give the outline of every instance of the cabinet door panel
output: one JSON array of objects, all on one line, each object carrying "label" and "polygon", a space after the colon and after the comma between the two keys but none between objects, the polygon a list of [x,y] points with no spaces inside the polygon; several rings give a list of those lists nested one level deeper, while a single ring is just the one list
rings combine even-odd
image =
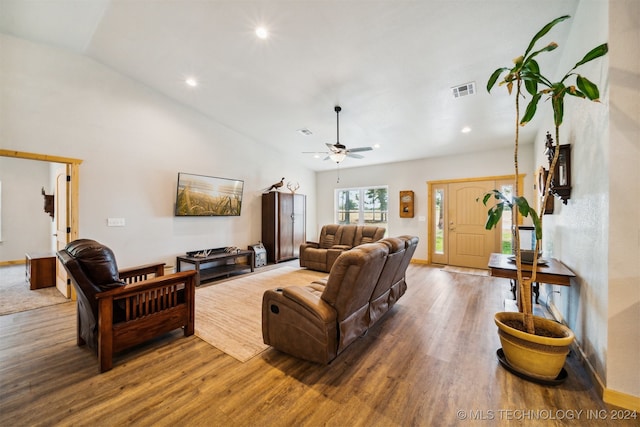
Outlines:
[{"label": "cabinet door panel", "polygon": [[293,229],[292,233],[293,245],[293,257],[299,257],[299,249],[301,244],[305,242],[306,238],[306,197],[303,195],[295,195],[293,202]]},{"label": "cabinet door panel", "polygon": [[294,209],[293,200],[293,195],[289,194],[280,194],[279,213],[279,223],[280,227],[279,232],[279,259],[291,258],[294,256],[293,243],[294,234],[293,227]]},{"label": "cabinet door panel", "polygon": [[306,199],[304,195],[271,192],[263,194],[262,201],[262,241],[267,251],[267,258],[269,262],[278,262],[293,259],[299,257],[299,247],[306,239]]}]

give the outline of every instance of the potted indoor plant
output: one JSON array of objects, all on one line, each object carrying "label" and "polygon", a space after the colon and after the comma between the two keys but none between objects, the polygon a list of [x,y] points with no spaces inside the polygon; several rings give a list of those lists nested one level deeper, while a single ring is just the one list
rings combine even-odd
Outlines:
[{"label": "potted indoor plant", "polygon": [[[518,214],[530,218],[535,228],[536,244],[531,262],[533,266],[537,266],[542,238],[542,220],[559,155],[560,137],[559,131],[563,121],[565,96],[569,95],[598,102],[599,92],[597,85],[575,71],[580,66],[606,54],[608,50],[606,42],[592,50],[556,83],[543,75],[536,60],[539,54],[556,50],[557,44],[553,42],[535,51],[535,44],[557,24],[569,18],[567,14],[555,19],[543,27],[532,39],[523,55],[513,60],[514,66],[498,68],[488,80],[487,89],[489,93],[497,82],[506,87],[510,94],[515,93],[515,142],[514,147],[515,195],[512,199],[496,189],[484,195],[483,202],[486,206],[493,198],[496,202],[488,211],[486,228],[490,229],[498,225],[504,211],[509,207],[512,215],[513,236],[520,301],[518,313],[497,313],[495,317],[505,357],[509,366],[522,375],[539,380],[554,380],[561,371],[574,336],[570,329],[556,322],[532,315],[531,286],[536,280],[536,267],[526,273],[532,277],[523,276],[523,261],[517,229]],[[519,128],[529,122],[536,114],[538,103],[543,98],[549,98],[553,111],[555,134],[555,144],[539,215],[518,191],[519,169],[518,164]],[[520,102],[527,92],[532,97],[521,117]],[[550,359],[546,359],[543,353],[550,353]],[[569,82],[575,79],[575,85]]]}]

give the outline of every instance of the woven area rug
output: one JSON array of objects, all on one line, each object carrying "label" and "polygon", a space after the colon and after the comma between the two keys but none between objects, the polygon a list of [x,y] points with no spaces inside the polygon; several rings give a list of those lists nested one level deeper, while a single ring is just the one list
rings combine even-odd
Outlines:
[{"label": "woven area rug", "polygon": [[245,362],[268,348],[262,341],[262,297],[265,291],[269,289],[294,285],[304,285],[320,278],[326,277],[327,273],[317,272],[297,267],[284,266],[263,272],[259,272],[243,275],[239,278],[203,286],[196,288],[195,315],[195,333],[198,337],[241,362]]},{"label": "woven area rug", "polygon": [[39,308],[62,303],[69,301],[59,292],[55,286],[51,287],[33,290],[29,290],[29,284],[25,278],[25,265],[0,267],[0,315],[5,315]]},{"label": "woven area rug", "polygon": [[445,266],[441,270],[451,273],[456,273],[473,275],[482,276],[489,276],[489,272],[487,270],[471,268],[463,267],[449,266]]}]

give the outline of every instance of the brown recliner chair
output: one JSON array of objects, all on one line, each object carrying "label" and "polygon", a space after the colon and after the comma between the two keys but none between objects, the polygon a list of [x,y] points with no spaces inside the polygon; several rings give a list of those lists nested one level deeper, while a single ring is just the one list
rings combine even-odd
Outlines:
[{"label": "brown recliner chair", "polygon": [[343,253],[337,259],[326,282],[326,286],[314,282],[308,286],[292,286],[266,291],[263,297],[262,319],[263,341],[279,350],[303,359],[325,364],[331,361],[356,339],[366,332],[369,326],[369,300],[376,285],[389,251],[387,244],[378,242],[363,245]]},{"label": "brown recliner chair", "polygon": [[386,229],[382,227],[374,226],[357,226],[353,243],[353,247],[358,246],[363,244],[375,242],[383,239]]},{"label": "brown recliner chair", "polygon": [[377,241],[383,238],[386,231],[384,227],[370,226],[361,226],[349,224],[344,225],[330,224],[322,227],[318,243],[307,241],[300,246],[299,254],[300,266],[319,271],[330,272],[333,265],[342,252],[349,250],[356,246]]},{"label": "brown recliner chair", "polygon": [[355,234],[355,226],[349,227],[336,224],[331,224],[322,226],[318,242],[313,242],[307,241],[300,246],[299,255],[300,266],[308,268],[313,270],[329,272],[331,267],[339,255],[344,251],[352,248]]},{"label": "brown recliner chair", "polygon": [[194,326],[195,270],[164,276],[164,263],[154,264],[118,271],[114,254],[109,248],[93,240],[81,239],[69,243],[63,250],[58,251],[57,255],[68,272],[77,294],[77,343],[80,347],[85,344],[97,352],[101,373],[112,368],[113,354],[178,328],[184,328],[184,336],[194,335]]}]

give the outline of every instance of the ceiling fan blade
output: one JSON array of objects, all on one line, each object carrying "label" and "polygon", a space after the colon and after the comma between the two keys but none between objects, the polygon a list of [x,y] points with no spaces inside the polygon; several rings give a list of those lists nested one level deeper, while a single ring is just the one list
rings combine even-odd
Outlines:
[{"label": "ceiling fan blade", "polygon": [[336,153],[340,151],[339,148],[334,145],[335,144],[326,143],[326,145],[332,152]]},{"label": "ceiling fan blade", "polygon": [[347,149],[348,154],[349,153],[360,152],[367,151],[371,151],[372,149],[372,147],[357,147],[359,148]]},{"label": "ceiling fan blade", "polygon": [[360,159],[364,158],[364,156],[357,154],[353,154],[349,152],[347,153],[347,157],[353,158]]}]

